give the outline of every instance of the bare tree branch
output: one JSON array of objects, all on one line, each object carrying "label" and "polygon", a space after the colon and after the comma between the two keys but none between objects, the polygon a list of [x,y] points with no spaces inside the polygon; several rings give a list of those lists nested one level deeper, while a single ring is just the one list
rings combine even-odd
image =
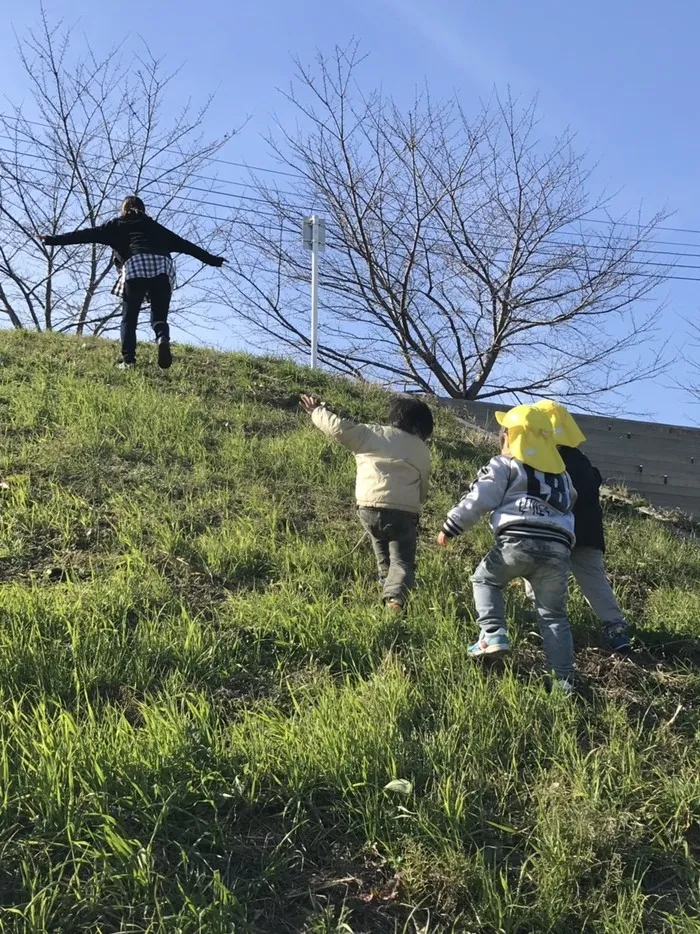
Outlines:
[{"label": "bare tree branch", "polygon": [[363,95],[355,80],[363,58],[356,43],[308,67],[297,62],[296,76],[284,98],[298,113],[296,124],[268,140],[271,152],[290,175],[285,190],[254,177],[252,181],[269,222],[250,210],[229,232],[232,255],[226,288],[218,296],[249,331],[252,325],[262,345],[307,353],[309,260],[299,248],[299,222],[304,213],[322,213],[328,218],[328,247],[321,264],[321,359],[329,366],[399,386],[468,399],[546,392],[573,401],[599,393],[613,394],[664,369],[664,354],[655,344],[659,308],[645,306],[664,276],[643,262],[643,252],[664,215],[632,224],[612,220],[605,233],[586,220],[592,212],[608,212],[608,199],[590,194],[590,171],[568,132],[546,146],[538,138],[536,103],[521,106],[509,96],[492,100],[474,117],[467,118],[457,99],[436,103],[426,89],[418,92],[410,108],[402,108],[378,91]]},{"label": "bare tree branch", "polygon": [[[0,150],[0,311],[12,326],[80,333],[104,333],[116,325],[116,301],[109,292],[113,282],[111,253],[100,245],[64,248],[57,252],[38,241],[35,234],[98,225],[111,217],[125,194],[139,193],[162,222],[173,225],[186,237],[210,245],[230,211],[219,216],[209,207],[204,211],[189,206],[189,188],[233,134],[206,140],[202,130],[211,99],[197,109],[187,102],[173,118],[164,119],[173,76],[147,48],[126,58],[119,45],[100,56],[87,43],[77,55],[73,53],[70,28],[51,24],[43,7],[39,27],[17,40],[17,52],[33,101],[31,113],[25,102],[0,115],[0,133],[9,141]],[[188,319],[195,321],[210,313],[199,280],[207,281],[200,267],[183,259],[178,275]],[[199,198],[220,188],[216,176],[210,176]]]}]

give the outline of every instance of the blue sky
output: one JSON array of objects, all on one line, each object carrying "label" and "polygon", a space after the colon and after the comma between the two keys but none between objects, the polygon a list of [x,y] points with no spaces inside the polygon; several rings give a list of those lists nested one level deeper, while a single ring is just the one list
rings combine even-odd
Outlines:
[{"label": "blue sky", "polygon": [[[209,120],[213,135],[251,118],[227,150],[228,158],[257,164],[267,160],[260,134],[271,124],[273,111],[284,121],[285,109],[275,89],[290,80],[292,54],[309,61],[317,48],[328,50],[357,36],[370,56],[363,74],[368,85],[380,84],[400,98],[425,80],[436,95],[458,90],[467,102],[509,85],[518,96],[538,95],[546,127],[554,131],[569,125],[597,165],[597,181],[618,193],[615,204],[623,210],[667,208],[675,213],[668,225],[700,230],[700,132],[697,121],[697,38],[700,33],[700,5],[687,2],[662,5],[646,0],[565,4],[558,0],[496,0],[492,2],[440,0],[357,0],[336,4],[313,0],[295,4],[278,0],[236,4],[219,0],[122,0],[117,4],[86,4],[73,0],[46,0],[50,19],[62,18],[103,48],[127,34],[143,36],[155,54],[164,55],[173,66],[184,65],[177,84],[181,94],[201,98],[215,90],[217,99]],[[670,376],[635,389],[629,411],[646,411],[662,421],[692,424],[700,415],[671,384],[681,367]],[[667,301],[666,321],[680,347],[685,318],[696,317],[700,302],[700,282],[668,282],[658,297]],[[7,97],[17,101],[24,93],[14,51],[14,36],[7,28],[0,33],[0,81]],[[9,16],[19,34],[38,17],[38,5],[30,4]],[[663,239],[695,244],[700,255],[700,234],[663,233]],[[700,258],[682,260],[700,266]],[[685,274],[700,278],[700,269]],[[235,179],[235,168],[225,174]]]}]

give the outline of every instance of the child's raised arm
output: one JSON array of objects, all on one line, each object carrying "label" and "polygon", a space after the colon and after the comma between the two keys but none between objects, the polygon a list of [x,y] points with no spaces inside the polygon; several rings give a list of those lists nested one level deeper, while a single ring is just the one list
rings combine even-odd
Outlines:
[{"label": "child's raised arm", "polygon": [[315,426],[329,437],[354,453],[360,453],[367,435],[367,429],[365,425],[358,424],[348,419],[341,418],[330,410],[318,399],[312,395],[302,395],[300,402],[303,409],[310,415]]}]

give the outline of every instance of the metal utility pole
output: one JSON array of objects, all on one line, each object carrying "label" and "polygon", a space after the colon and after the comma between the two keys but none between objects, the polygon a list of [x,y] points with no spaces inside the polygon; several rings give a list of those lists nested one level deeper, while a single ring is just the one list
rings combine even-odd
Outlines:
[{"label": "metal utility pole", "polygon": [[326,225],[324,219],[314,215],[304,219],[302,225],[302,241],[305,248],[311,250],[311,369],[317,368],[318,362],[318,278],[319,254],[325,250],[325,229]]}]

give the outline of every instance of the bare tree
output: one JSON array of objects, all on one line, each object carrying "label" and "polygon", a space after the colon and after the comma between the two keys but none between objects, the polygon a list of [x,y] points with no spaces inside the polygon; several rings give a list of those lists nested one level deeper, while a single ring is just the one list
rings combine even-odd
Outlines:
[{"label": "bare tree", "polygon": [[406,110],[378,91],[365,96],[356,85],[356,72],[362,60],[355,44],[329,59],[319,56],[314,70],[300,65],[285,99],[297,112],[297,123],[267,141],[288,177],[275,186],[253,179],[261,204],[230,231],[235,244],[226,295],[220,297],[262,342],[302,353],[308,350],[308,258],[299,247],[299,222],[303,213],[320,212],[328,217],[328,250],[323,256],[320,357],[329,367],[403,387],[468,399],[547,392],[574,401],[652,376],[663,366],[659,352],[649,348],[659,308],[639,310],[662,279],[657,266],[644,263],[645,247],[663,216],[634,224],[611,221],[601,227],[586,219],[607,210],[606,198],[589,196],[590,173],[567,132],[546,147],[538,140],[536,106],[496,98],[469,118],[456,98],[437,105],[427,92],[420,93]]},{"label": "bare tree", "polygon": [[[162,63],[144,47],[142,53],[125,56],[119,47],[100,57],[86,44],[81,55],[73,56],[69,30],[50,24],[43,8],[40,27],[18,42],[18,53],[34,105],[8,106],[0,116],[0,310],[15,328],[101,333],[110,327],[116,313],[116,300],[110,295],[112,258],[109,250],[99,245],[55,250],[36,241],[36,232],[49,233],[100,224],[113,215],[124,194],[139,193],[162,222],[172,222],[183,235],[208,243],[219,228],[215,210],[200,205],[219,186],[215,177],[201,175],[230,136],[208,140],[203,137],[203,123],[211,101],[196,109],[186,102],[172,119],[165,119],[165,107],[174,73],[165,73]],[[185,265],[178,278],[185,286],[197,273]],[[188,312],[200,308],[201,298],[188,292]]]}]

